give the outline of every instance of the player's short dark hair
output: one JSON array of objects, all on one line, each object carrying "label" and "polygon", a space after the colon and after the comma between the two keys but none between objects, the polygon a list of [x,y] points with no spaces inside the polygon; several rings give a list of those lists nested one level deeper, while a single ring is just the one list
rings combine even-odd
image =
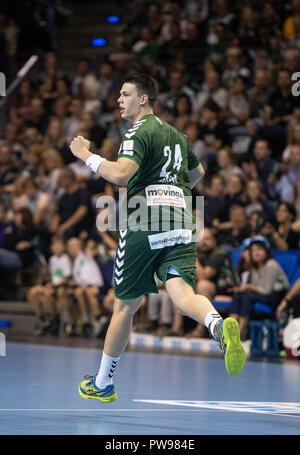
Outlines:
[{"label": "player's short dark hair", "polygon": [[140,96],[146,94],[148,98],[150,106],[153,106],[156,100],[157,96],[157,83],[152,77],[147,74],[143,73],[131,73],[125,77],[123,83],[130,83],[135,85],[137,89]]}]

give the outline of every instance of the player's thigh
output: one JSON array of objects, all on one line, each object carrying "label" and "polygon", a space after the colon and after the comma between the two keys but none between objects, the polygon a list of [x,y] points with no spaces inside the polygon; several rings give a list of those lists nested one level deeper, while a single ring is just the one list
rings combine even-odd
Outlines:
[{"label": "player's thigh", "polygon": [[187,303],[188,303],[190,299],[195,293],[193,289],[181,276],[169,279],[166,280],[166,289],[169,296],[174,304],[178,308],[185,307]]}]

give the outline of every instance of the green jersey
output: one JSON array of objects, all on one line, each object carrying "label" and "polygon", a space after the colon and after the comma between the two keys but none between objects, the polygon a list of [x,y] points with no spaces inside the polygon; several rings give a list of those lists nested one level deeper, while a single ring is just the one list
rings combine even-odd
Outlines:
[{"label": "green jersey", "polygon": [[[188,138],[173,127],[152,114],[148,114],[143,117],[130,128],[123,137],[119,152],[119,158],[124,157],[134,160],[140,167],[128,182],[127,191],[127,201],[136,196],[144,198],[148,211],[148,217],[157,220],[157,213],[160,221],[174,221],[174,213],[186,208],[191,202],[191,193],[189,171],[193,169],[199,165],[199,161],[190,148],[188,142]],[[133,212],[134,208],[128,205],[127,216]],[[149,209],[158,208],[157,212]]]}]

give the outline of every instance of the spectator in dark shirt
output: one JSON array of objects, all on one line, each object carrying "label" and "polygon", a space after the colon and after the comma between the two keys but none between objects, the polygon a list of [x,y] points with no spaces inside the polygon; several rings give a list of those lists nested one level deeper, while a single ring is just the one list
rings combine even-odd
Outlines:
[{"label": "spectator in dark shirt", "polygon": [[25,208],[16,211],[15,214],[14,226],[8,231],[3,243],[3,247],[0,250],[0,268],[5,269],[12,269],[17,270],[23,267],[29,266],[33,263],[35,258],[34,253],[34,247],[31,242],[38,232],[33,223],[33,218],[29,209]]},{"label": "spectator in dark shirt", "polygon": [[42,99],[38,97],[34,97],[31,101],[30,110],[30,115],[28,120],[24,122],[26,127],[31,127],[35,128],[41,133],[45,133],[48,123],[48,119],[44,108],[43,101]]},{"label": "spectator in dark shirt", "polygon": [[294,205],[290,203],[282,202],[277,207],[276,213],[277,229],[269,223],[268,228],[269,239],[273,248],[284,250],[293,249],[298,249],[300,245],[299,244],[300,237],[298,232],[294,231],[292,228],[292,224],[295,219],[296,215],[296,211]]},{"label": "spectator in dark shirt", "polygon": [[0,146],[0,187],[2,187],[2,190],[8,189],[7,186],[12,185],[17,175],[17,169],[14,162],[13,158],[12,149],[6,145]]},{"label": "spectator in dark shirt", "polygon": [[220,109],[216,103],[216,102],[212,100],[208,100],[202,109],[200,121],[199,136],[204,142],[206,146],[211,152],[215,152],[227,143],[227,136],[225,132],[226,128],[220,119]]},{"label": "spectator in dark shirt", "polygon": [[211,180],[210,187],[207,192],[204,202],[204,214],[205,220],[204,224],[208,227],[212,227],[214,223],[224,222],[227,218],[227,204],[224,198],[225,181],[223,177],[219,175],[214,175]]},{"label": "spectator in dark shirt", "polygon": [[272,198],[273,192],[272,188],[280,171],[279,165],[276,161],[271,158],[272,151],[267,140],[256,140],[253,151],[253,158],[248,162],[244,162],[242,166],[248,178],[255,179],[259,179],[263,186],[264,191],[269,198]]},{"label": "spectator in dark shirt", "polygon": [[281,153],[286,144],[288,123],[296,117],[296,109],[300,107],[299,99],[293,95],[291,91],[292,81],[290,71],[284,68],[283,68],[278,71],[277,80],[277,87],[275,87],[269,98],[265,107],[265,126],[258,130],[257,136],[269,139],[275,150],[277,155]]},{"label": "spectator in dark shirt", "polygon": [[233,247],[240,247],[242,240],[250,236],[250,228],[247,216],[246,215],[245,208],[239,205],[232,205],[229,211],[229,222],[227,223],[219,224],[218,229],[217,236],[218,244]]},{"label": "spectator in dark shirt", "polygon": [[6,221],[6,206],[2,203],[0,201],[0,247],[2,247],[5,245],[5,241],[8,236],[12,233],[13,233],[15,225],[12,221]]},{"label": "spectator in dark shirt", "polygon": [[54,217],[50,227],[51,232],[55,232],[61,235],[64,235],[68,238],[79,235],[83,231],[89,231],[91,219],[94,220],[90,216],[91,207],[90,194],[85,188],[81,188],[76,181],[74,172],[69,168],[65,168],[60,171],[59,182],[60,186],[65,190],[65,192],[58,201],[58,212]]},{"label": "spectator in dark shirt", "polygon": [[245,205],[244,184],[243,178],[240,175],[234,174],[229,177],[228,182],[226,186],[225,193],[225,199],[229,207],[236,204],[241,205]]}]

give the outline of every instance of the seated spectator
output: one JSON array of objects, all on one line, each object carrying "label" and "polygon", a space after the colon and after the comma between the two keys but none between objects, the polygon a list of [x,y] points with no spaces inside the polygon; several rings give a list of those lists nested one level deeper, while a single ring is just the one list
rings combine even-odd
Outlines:
[{"label": "seated spectator", "polygon": [[214,223],[214,227],[217,228],[217,232],[216,237],[217,237],[218,245],[229,246],[235,248],[235,247],[239,248],[241,244],[243,239],[247,238],[251,234],[248,218],[247,219],[245,208],[239,205],[232,205],[229,210],[229,221],[227,222],[218,224]]},{"label": "seated spectator", "polygon": [[40,167],[40,173],[42,173],[42,183],[43,189],[51,195],[57,195],[59,188],[59,184],[58,184],[60,172],[64,165],[62,158],[59,152],[54,148],[48,148],[43,151],[41,158]]},{"label": "seated spectator", "polygon": [[291,150],[294,145],[300,146],[300,123],[291,124],[288,130],[287,145],[287,146],[283,152],[282,157],[282,158],[284,162],[288,162],[288,161],[290,157]]},{"label": "seated spectator", "polygon": [[64,329],[71,321],[71,317],[67,293],[67,287],[71,276],[72,268],[71,260],[65,252],[65,243],[62,237],[57,236],[53,236],[51,243],[51,255],[49,259],[48,264],[50,275],[50,280],[40,284],[31,287],[27,295],[27,302],[33,305],[36,317],[34,332],[35,335],[44,335],[48,333],[56,336],[59,334],[60,322],[61,321]]},{"label": "seated spectator", "polygon": [[106,100],[112,87],[113,87],[114,77],[113,67],[111,63],[104,61],[100,66],[99,70],[98,79],[100,81],[101,87],[101,94],[100,98],[103,104]]},{"label": "seated spectator", "polygon": [[183,132],[187,125],[191,120],[192,109],[192,105],[189,97],[188,96],[183,94],[184,95],[179,95],[177,99],[175,100],[174,109],[174,125],[179,131]]},{"label": "seated spectator", "polygon": [[0,248],[2,248],[5,244],[6,238],[12,233],[13,233],[15,225],[14,224],[11,220],[7,219],[6,208],[5,203],[4,205],[1,201],[0,204]]},{"label": "seated spectator", "polygon": [[291,150],[289,158],[287,164],[287,172],[281,176],[278,182],[275,183],[275,191],[277,196],[284,202],[291,202],[294,197],[295,188],[298,176],[300,176],[300,145],[294,145]]},{"label": "seated spectator", "polygon": [[64,235],[68,238],[81,234],[79,233],[85,230],[89,231],[91,225],[90,212],[91,208],[90,193],[84,188],[80,188],[78,183],[76,181],[74,172],[68,168],[64,168],[60,171],[59,180],[59,186],[65,191],[58,201],[58,213],[54,215],[53,219],[50,226],[50,232],[56,232],[61,235]]},{"label": "seated spectator", "polygon": [[19,270],[23,268],[31,266],[35,262],[34,247],[32,242],[38,232],[35,226],[34,227],[33,217],[29,209],[25,208],[15,211],[14,225],[7,233],[3,242],[2,248],[0,248],[0,268],[6,270]]},{"label": "seated spectator", "polygon": [[216,23],[222,23],[226,25],[230,33],[231,38],[236,35],[237,29],[238,24],[236,15],[234,14],[233,9],[228,0],[214,0],[212,7],[212,14],[208,24],[209,30],[208,28],[207,43],[212,44],[217,41],[214,32],[214,27]]},{"label": "seated spectator", "polygon": [[[65,77],[61,77],[63,78],[58,78],[56,82],[56,86],[57,98],[55,99],[61,99],[64,104],[67,108],[69,106],[72,100],[72,97],[70,93],[69,80]],[[52,108],[53,110],[53,105]]]},{"label": "seated spectator", "polygon": [[234,82],[238,76],[249,78],[250,76],[250,70],[245,67],[245,57],[241,48],[237,47],[232,47],[227,49],[226,54],[226,66],[223,72],[222,77],[222,84],[228,91],[232,87]]},{"label": "seated spectator", "polygon": [[267,140],[256,140],[253,150],[253,158],[248,162],[244,162],[242,165],[243,169],[246,174],[248,178],[255,179],[259,179],[263,185],[264,191],[269,198],[273,198],[274,195],[273,186],[276,181],[280,171],[279,166],[277,162],[271,158],[272,151]]},{"label": "seated spectator", "polygon": [[12,151],[15,156],[19,156],[23,154],[24,148],[20,141],[20,133],[18,125],[14,123],[7,123],[5,126],[4,137],[0,141],[0,146],[5,145],[12,149]]},{"label": "seated spectator", "polygon": [[[226,121],[227,125],[231,128],[236,127],[244,127],[249,118],[250,112],[250,106],[247,97],[247,86],[246,79],[242,76],[239,75],[234,78],[232,82],[232,86],[229,91],[228,105],[227,107],[228,111]],[[237,130],[231,130],[234,132]]]},{"label": "seated spectator", "polygon": [[260,40],[261,45],[265,48],[267,52],[274,53],[278,49],[281,32],[281,20],[275,6],[272,1],[264,2],[262,11],[258,26],[258,33]]},{"label": "seated spectator", "polygon": [[225,180],[225,181],[227,185],[229,181],[231,177],[231,176],[236,175],[244,179],[245,175],[242,169],[238,166],[237,165],[236,160],[233,153],[232,152],[230,148],[224,147],[218,153],[217,159],[217,163],[220,169],[219,171],[219,175],[221,175]]},{"label": "seated spectator", "polygon": [[300,318],[300,277],[289,290],[283,298],[278,306],[276,310],[276,317],[279,322],[286,322],[290,317],[295,318]]},{"label": "seated spectator", "polygon": [[[182,53],[186,62],[187,67],[192,81],[198,83],[199,79],[199,74],[201,74],[202,69],[203,59],[205,55],[205,43],[204,45],[205,38],[206,28],[205,24],[201,23],[199,17],[198,20],[194,21],[189,20],[183,24],[184,30],[183,34]],[[203,0],[201,3],[203,4]]]},{"label": "seated spectator", "polygon": [[227,203],[229,208],[233,205],[244,205],[245,203],[244,184],[244,182],[241,176],[237,174],[234,174],[229,177],[229,179],[225,189],[225,199]]},{"label": "seated spectator", "polygon": [[174,108],[177,97],[183,94],[187,95],[190,99],[194,110],[194,103],[195,95],[193,90],[188,87],[185,83],[183,73],[177,70],[176,70],[170,72],[170,90],[164,95],[159,95],[157,99],[162,101],[164,106],[167,110],[172,111]]},{"label": "seated spectator", "polygon": [[[211,229],[205,228],[203,234],[202,240],[198,243],[198,254],[196,264],[197,285],[196,292],[199,294],[204,295],[211,300],[217,295],[222,295],[225,299],[227,298],[231,301],[231,294],[226,291],[234,285],[232,274],[228,266],[228,257],[217,245],[216,239]],[[207,333],[206,328],[200,323],[196,325],[195,329],[187,334],[187,337],[202,337]]]},{"label": "seated spectator", "polygon": [[298,227],[299,224],[299,229],[297,229],[298,233],[300,230],[300,189],[300,176],[298,176],[295,187],[295,195],[293,201],[294,206],[296,211],[296,216],[294,225],[296,222]]},{"label": "seated spectator", "polygon": [[281,68],[277,74],[277,85],[271,93],[264,109],[265,117],[265,125],[258,130],[257,135],[261,138],[269,140],[277,155],[279,155],[286,145],[287,137],[287,131],[289,123],[292,120],[296,118],[296,109],[299,104],[297,97],[294,97],[291,91],[292,82],[290,73],[286,68]]},{"label": "seated spectator", "polygon": [[206,157],[205,148],[203,140],[200,139],[199,130],[199,124],[194,121],[190,121],[192,122],[188,122],[184,130],[184,134],[186,134],[188,138],[189,142],[189,146],[190,146],[193,152],[202,163],[202,165],[204,165],[203,161],[205,161]]},{"label": "seated spectator", "polygon": [[48,127],[45,133],[43,143],[45,148],[53,148],[57,149],[60,154],[64,157],[69,151],[69,148],[66,139],[66,133],[63,124],[61,120],[55,117],[51,117],[49,121]]},{"label": "seated spectator", "polygon": [[34,178],[38,177],[39,171],[39,167],[42,154],[44,150],[43,145],[39,144],[33,144],[23,153],[21,166],[20,164],[19,169],[20,174],[26,178],[30,178],[34,179]]},{"label": "seated spectator", "polygon": [[169,34],[168,38],[162,35],[159,36],[156,43],[156,51],[157,57],[156,59],[158,63],[163,65],[168,68],[173,67],[177,57],[178,53],[184,53],[183,42],[181,36],[180,23],[176,20],[172,20],[169,25]]},{"label": "seated spectator", "polygon": [[28,119],[24,121],[25,128],[26,127],[33,128],[37,129],[39,133],[44,134],[47,128],[48,124],[48,116],[45,110],[44,105],[42,98],[41,98],[37,96],[31,99],[30,108]]},{"label": "seated spectator", "polygon": [[293,0],[292,2],[292,6],[291,15],[288,16],[285,20],[283,24],[283,30],[282,28],[283,37],[287,40],[291,41],[297,39],[295,38],[299,38],[299,35],[297,35],[298,23],[297,19],[299,18],[300,12],[300,5],[298,0]]},{"label": "seated spectator", "polygon": [[0,186],[3,191],[9,191],[10,187],[13,183],[17,175],[17,168],[14,161],[11,147],[4,145],[0,147]]},{"label": "seated spectator", "polygon": [[258,16],[252,7],[248,5],[242,7],[241,13],[238,33],[239,45],[242,48],[246,48],[249,53],[254,51],[260,44],[260,40],[258,32],[259,19]]},{"label": "seated spectator", "polygon": [[30,116],[31,108],[31,101],[34,95],[34,91],[29,80],[24,79],[17,88],[13,95],[9,115],[10,113],[10,119],[12,123],[18,126],[22,125],[25,120],[29,120]]},{"label": "seated spectator", "polygon": [[261,211],[265,212],[267,216],[271,219],[275,219],[275,212],[271,202],[266,200],[266,196],[264,193],[263,186],[260,180],[256,179],[252,179],[247,182],[246,187],[245,195],[246,197],[245,201],[246,205],[245,210],[248,218],[254,211]]},{"label": "seated spectator", "polygon": [[209,100],[204,106],[201,113],[200,121],[199,134],[204,143],[206,147],[207,151],[214,152],[218,150],[227,143],[227,136],[225,131],[226,129],[224,125],[220,119],[220,110],[217,104],[213,100]]},{"label": "seated spectator", "polygon": [[24,183],[24,191],[27,197],[27,207],[31,212],[33,216],[33,221],[36,226],[48,226],[55,212],[56,207],[55,202],[51,196],[47,193],[41,190],[36,180],[32,179],[27,179]]},{"label": "seated spectator", "polygon": [[205,81],[201,89],[197,95],[195,105],[195,114],[198,116],[204,106],[209,100],[213,100],[218,106],[221,110],[225,110],[227,106],[228,100],[228,93],[220,84],[220,75],[216,70],[212,69],[205,72]]},{"label": "seated spectator", "polygon": [[101,92],[101,85],[99,81],[95,78],[87,78],[83,83],[83,108],[85,112],[92,112],[97,119],[100,116],[102,105],[100,98]]},{"label": "seated spectator", "polygon": [[80,128],[81,123],[83,114],[83,103],[82,99],[78,98],[73,98],[69,108],[69,113],[71,114],[66,120],[64,124],[65,133],[65,137],[68,144],[70,143],[75,136],[76,135],[76,131]]},{"label": "seated spectator", "polygon": [[230,31],[226,23],[220,22],[216,22],[213,29],[213,32],[215,36],[215,42],[208,45],[208,53],[209,57],[213,63],[217,68],[221,68],[225,65],[226,61],[226,55],[227,49],[232,47],[232,38],[230,35]]},{"label": "seated spectator", "polygon": [[86,80],[93,79],[95,79],[95,77],[92,73],[90,66],[91,66],[90,63],[87,58],[80,58],[77,63],[76,72],[75,76],[73,78],[71,88],[71,92],[73,96],[78,97],[82,97],[83,93],[83,86]]},{"label": "seated spectator", "polygon": [[246,124],[248,134],[254,135],[259,127],[263,125],[264,119],[264,107],[266,104],[272,90],[271,82],[272,82],[271,76],[271,72],[267,70],[257,69],[254,74],[254,85],[247,92],[247,97],[249,105],[249,119]]},{"label": "seated spectator", "polygon": [[206,0],[199,2],[196,0],[186,0],[184,6],[184,16],[187,21],[191,21],[192,23],[201,24],[207,20],[209,12],[208,7],[208,1]]},{"label": "seated spectator", "polygon": [[75,288],[71,292],[75,297],[78,303],[79,307],[81,323],[79,330],[83,336],[88,337],[92,335],[92,331],[94,330],[95,337],[98,335],[99,324],[102,313],[98,297],[100,290],[104,283],[100,269],[93,256],[98,252],[95,248],[96,245],[94,241],[87,241],[85,248],[83,248],[81,239],[76,238],[72,238],[68,240],[67,246],[69,254],[74,261],[72,275],[73,280],[75,284]]},{"label": "seated spectator", "polygon": [[269,231],[270,239],[273,248],[276,248],[282,250],[294,249],[298,249],[300,245],[299,244],[300,237],[299,233],[295,231],[292,227],[293,222],[295,219],[296,213],[294,205],[290,203],[281,202],[278,206],[276,212],[276,220],[277,224],[276,228],[273,226],[269,226]]},{"label": "seated spectator", "polygon": [[211,179],[209,188],[207,188],[205,192],[204,207],[204,225],[210,228],[223,222],[228,218],[228,208],[224,193],[225,189],[225,182],[223,177],[219,175],[213,175]]},{"label": "seated spectator", "polygon": [[247,338],[249,320],[253,317],[253,306],[255,302],[261,302],[269,305],[274,311],[289,287],[289,282],[285,273],[276,260],[271,257],[271,249],[270,244],[266,238],[258,236],[251,239],[249,250],[250,254],[250,263],[248,273],[247,282],[236,288],[230,310],[230,316],[238,320],[242,339]]},{"label": "seated spectator", "polygon": [[84,137],[89,140],[94,144],[96,148],[100,148],[102,144],[102,143],[106,136],[106,132],[101,126],[97,124],[97,118],[93,112],[85,111],[84,111],[80,128],[85,133]]}]

